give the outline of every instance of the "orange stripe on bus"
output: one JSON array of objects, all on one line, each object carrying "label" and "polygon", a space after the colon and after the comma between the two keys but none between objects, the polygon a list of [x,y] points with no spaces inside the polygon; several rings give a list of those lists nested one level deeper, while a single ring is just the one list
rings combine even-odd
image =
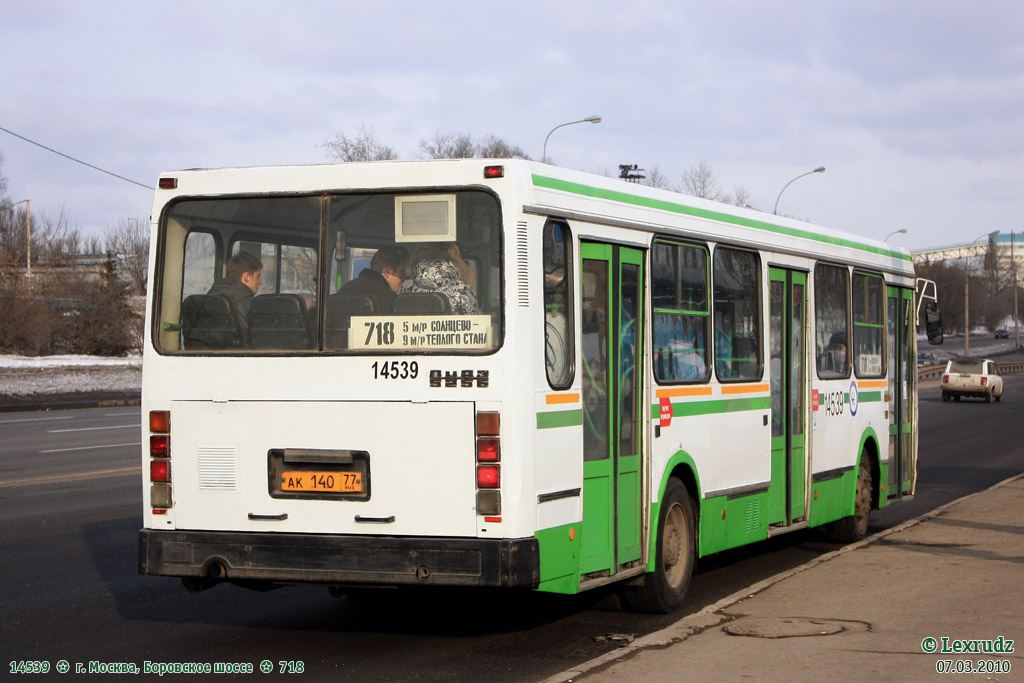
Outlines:
[{"label": "orange stripe on bus", "polygon": [[546,404],[550,405],[559,404],[580,403],[580,393],[567,393],[565,394],[552,394],[546,395],[545,400]]},{"label": "orange stripe on bus", "polygon": [[748,385],[725,385],[721,387],[722,394],[740,394],[765,392],[769,391],[769,384],[765,383],[766,384]]},{"label": "orange stripe on bus", "polygon": [[857,383],[859,389],[868,388],[888,388],[888,380],[879,380],[877,381],[860,381]]},{"label": "orange stripe on bus", "polygon": [[664,389],[658,389],[655,396],[660,399],[665,398],[692,396],[707,396],[712,394],[712,390],[710,386],[702,386],[698,387],[683,387]]}]

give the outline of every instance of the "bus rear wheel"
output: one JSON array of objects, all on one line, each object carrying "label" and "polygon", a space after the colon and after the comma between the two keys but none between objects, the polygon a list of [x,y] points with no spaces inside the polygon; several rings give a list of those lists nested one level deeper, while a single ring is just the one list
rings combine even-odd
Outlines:
[{"label": "bus rear wheel", "polygon": [[627,607],[636,611],[656,613],[668,613],[679,607],[685,598],[696,559],[696,546],[695,517],[693,503],[685,487],[679,479],[670,478],[660,507],[654,571],[645,575],[642,586],[626,588],[621,595]]},{"label": "bus rear wheel", "polygon": [[862,454],[859,465],[854,504],[854,514],[836,522],[833,527],[832,534],[833,538],[842,542],[853,542],[861,540],[867,536],[872,496],[872,475],[867,455]]}]

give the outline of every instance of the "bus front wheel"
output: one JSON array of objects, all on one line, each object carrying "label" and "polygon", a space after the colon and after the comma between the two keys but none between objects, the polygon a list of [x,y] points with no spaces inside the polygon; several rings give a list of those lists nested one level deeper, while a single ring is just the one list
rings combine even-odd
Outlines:
[{"label": "bus front wheel", "polygon": [[679,479],[670,478],[660,507],[654,571],[646,574],[642,586],[626,588],[621,595],[625,603],[631,610],[656,613],[668,613],[679,607],[684,600],[693,571],[696,555],[695,515],[692,501],[685,487]]}]

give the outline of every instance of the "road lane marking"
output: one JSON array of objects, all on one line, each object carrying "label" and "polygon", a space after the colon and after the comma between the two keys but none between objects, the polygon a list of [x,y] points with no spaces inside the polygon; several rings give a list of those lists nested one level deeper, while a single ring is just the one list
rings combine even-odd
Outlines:
[{"label": "road lane marking", "polygon": [[141,442],[131,442],[133,443],[110,444],[57,449],[53,449],[38,451],[42,454],[75,451],[99,449],[104,448],[112,448],[130,446],[137,446],[141,445]]},{"label": "road lane marking", "polygon": [[47,430],[47,433],[62,433],[86,431],[132,428],[139,428],[142,424],[134,424],[132,425],[122,425],[98,427],[78,428]]},{"label": "road lane marking", "polygon": [[75,418],[72,416],[60,416],[58,417],[42,417],[8,420],[0,421],[0,425],[9,424],[31,422],[62,420],[69,420]]},{"label": "road lane marking", "polygon": [[73,474],[54,476],[29,477],[4,481],[0,481],[0,488],[56,483],[122,476],[141,474],[141,467],[125,467]]}]

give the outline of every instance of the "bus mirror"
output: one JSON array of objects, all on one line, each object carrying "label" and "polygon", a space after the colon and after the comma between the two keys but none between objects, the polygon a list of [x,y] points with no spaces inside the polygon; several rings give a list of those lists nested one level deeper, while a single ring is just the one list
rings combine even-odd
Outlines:
[{"label": "bus mirror", "polygon": [[939,345],[943,343],[943,329],[941,311],[938,303],[934,301],[926,302],[925,309],[925,320],[926,332],[929,343],[935,345]]}]

